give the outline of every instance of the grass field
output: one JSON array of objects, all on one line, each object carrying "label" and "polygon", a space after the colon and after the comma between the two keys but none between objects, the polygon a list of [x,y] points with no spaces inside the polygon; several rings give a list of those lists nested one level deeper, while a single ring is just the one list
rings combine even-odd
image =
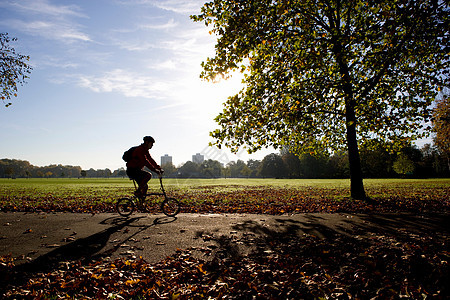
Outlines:
[{"label": "grass field", "polygon": [[[238,212],[269,213],[273,214],[318,211],[328,212],[347,211],[366,211],[374,208],[365,203],[349,199],[349,179],[225,179],[163,179],[166,189],[170,195],[183,201],[185,212]],[[0,179],[0,209],[4,211],[55,211],[108,212],[114,210],[114,201],[120,197],[131,195],[134,188],[130,179],[106,179]],[[367,194],[383,206],[385,210],[448,210],[450,195],[450,179],[366,179],[365,186]],[[151,179],[150,188],[156,191],[159,187],[159,180]]]}]

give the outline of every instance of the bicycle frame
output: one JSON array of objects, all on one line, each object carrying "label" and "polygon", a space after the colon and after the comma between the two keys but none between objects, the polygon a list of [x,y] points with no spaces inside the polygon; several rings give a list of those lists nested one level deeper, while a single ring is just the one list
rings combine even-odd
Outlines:
[{"label": "bicycle frame", "polygon": [[[162,193],[153,192],[151,193],[147,193],[146,196],[164,196],[166,199],[167,197],[162,181],[162,175],[160,174],[158,175],[160,183],[160,188],[162,192]],[[133,178],[133,183],[136,191],[138,190],[138,186],[135,180]]]},{"label": "bicycle frame", "polygon": [[[147,193],[146,196],[164,196],[164,200],[160,204],[161,209],[165,215],[169,217],[173,217],[177,215],[180,211],[180,204],[178,200],[172,197],[168,197],[164,188],[162,181],[162,176],[163,175],[159,174],[160,186],[161,192],[159,193],[157,192]],[[133,197],[124,197],[117,200],[116,205],[116,209],[118,213],[122,216],[127,217],[132,214],[136,207],[136,205],[142,205],[142,207],[147,206],[147,201],[143,199],[140,199],[135,196]],[[133,183],[136,190],[138,189],[135,179]]]}]

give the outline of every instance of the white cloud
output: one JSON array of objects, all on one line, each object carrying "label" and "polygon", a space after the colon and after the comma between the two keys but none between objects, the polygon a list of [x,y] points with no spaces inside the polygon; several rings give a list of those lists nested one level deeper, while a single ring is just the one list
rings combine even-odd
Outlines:
[{"label": "white cloud", "polygon": [[122,94],[127,97],[158,98],[165,98],[166,93],[172,88],[168,82],[161,81],[156,78],[138,73],[131,72],[121,69],[115,69],[114,71],[107,72],[100,76],[90,76],[80,75],[79,80],[80,86],[90,89],[95,92],[114,92]]},{"label": "white cloud", "polygon": [[171,38],[159,43],[159,46],[167,51],[167,52],[172,53],[172,57],[176,59],[177,67],[182,70],[189,70],[189,72],[195,71],[196,72],[195,76],[197,79],[201,71],[201,62],[214,55],[214,38],[208,35],[207,31],[202,28],[193,28],[191,29],[185,29],[183,34],[177,34]]},{"label": "white cloud", "polygon": [[200,12],[200,10],[201,6],[206,2],[204,1],[182,0],[152,0],[154,1],[150,1],[150,3],[161,9],[167,10],[182,14],[194,14]]},{"label": "white cloud", "polygon": [[91,39],[85,34],[84,33],[71,30],[69,30],[65,32],[61,32],[59,36],[64,39],[70,41],[91,41]]},{"label": "white cloud", "polygon": [[119,2],[125,5],[149,5],[154,6],[161,9],[173,12],[180,14],[194,14],[200,12],[200,9],[206,1],[202,0],[128,0]]},{"label": "white cloud", "polygon": [[175,61],[174,59],[169,59],[164,61],[158,62],[150,62],[148,68],[151,69],[163,71],[166,70],[176,70],[179,66],[179,61]]},{"label": "white cloud", "polygon": [[85,41],[91,41],[89,35],[79,30],[80,26],[71,20],[72,17],[86,17],[78,6],[74,5],[53,5],[45,0],[25,0],[23,1],[12,1],[0,2],[0,7],[5,7],[16,11],[23,17],[19,17],[1,20],[0,24],[13,28],[18,31],[26,32],[28,34],[58,41],[70,44],[74,42]]},{"label": "white cloud", "polygon": [[114,44],[120,48],[125,50],[135,52],[133,51],[139,52],[146,51],[151,49],[160,48],[153,42],[132,41],[126,40],[117,39],[113,41],[113,45]]},{"label": "white cloud", "polygon": [[86,42],[91,41],[90,37],[86,34],[78,30],[74,25],[62,22],[44,21],[35,21],[27,22],[19,20],[7,20],[8,26],[35,36],[39,36],[46,39],[57,40],[64,43],[70,43],[82,41]]},{"label": "white cloud", "polygon": [[[161,19],[159,18],[156,19],[152,19],[150,22],[144,23],[141,22],[133,27],[129,28],[125,28],[115,29],[111,31],[114,37],[110,37],[113,44],[119,47],[128,51],[137,52],[141,52],[157,48],[161,48],[157,40],[149,38],[145,40],[137,39],[136,36],[146,36],[150,32],[155,33],[155,36],[161,36],[161,31],[167,32],[163,35],[163,39],[170,35],[170,30],[178,30],[179,25],[180,24],[173,19],[168,20],[167,22],[163,23],[157,22]],[[134,36],[134,39],[129,38],[130,36]]]},{"label": "white cloud", "polygon": [[54,5],[50,4],[47,0],[21,0],[19,1],[5,1],[2,3],[0,3],[0,7],[10,7],[20,12],[29,13],[29,12],[41,15],[47,15],[54,16],[59,18],[67,16],[87,17],[79,11],[81,10],[78,6],[74,5]]},{"label": "white cloud", "polygon": [[176,28],[179,24],[179,23],[174,21],[174,19],[171,19],[166,22],[167,23],[159,24],[148,24],[140,25],[140,28],[144,29],[159,30],[166,30]]},{"label": "white cloud", "polygon": [[41,67],[49,67],[65,69],[65,70],[70,69],[74,69],[78,68],[80,64],[77,62],[69,61],[66,59],[61,59],[61,58],[49,55],[45,55],[37,62],[36,66]]}]

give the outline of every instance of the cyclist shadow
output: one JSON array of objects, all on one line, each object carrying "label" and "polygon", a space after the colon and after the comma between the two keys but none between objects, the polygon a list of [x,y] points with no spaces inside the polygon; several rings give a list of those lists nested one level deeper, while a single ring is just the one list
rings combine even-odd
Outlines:
[{"label": "cyclist shadow", "polygon": [[149,227],[162,224],[166,224],[171,223],[177,220],[176,216],[172,217],[162,216],[164,217],[159,217],[155,218],[152,225],[145,225],[147,226],[139,225],[133,225],[132,223],[138,220],[147,218],[147,216],[138,216],[140,217],[135,217],[131,218],[127,217],[110,217],[100,222],[100,224],[109,225],[116,225],[131,219],[132,220],[134,220],[125,226],[136,227]]},{"label": "cyclist shadow", "polygon": [[[14,267],[9,274],[0,274],[0,277],[7,277],[5,278],[0,278],[0,281],[7,280],[11,282],[22,282],[35,273],[48,272],[58,268],[61,264],[72,261],[79,261],[85,263],[101,259],[111,254],[115,249],[101,252],[108,244],[111,235],[122,230],[136,222],[143,217],[123,218],[111,217],[99,223],[111,226],[99,232],[84,238],[78,239],[65,245],[59,247],[45,254],[40,256],[32,261]],[[3,288],[0,285],[0,290]]]},{"label": "cyclist shadow", "polygon": [[[152,224],[148,225],[136,224],[131,224],[125,225],[129,228],[139,228],[135,232],[125,237],[122,241],[118,241],[113,247],[95,255],[95,259],[111,255],[118,249],[136,236],[140,233],[145,231],[150,228],[158,225],[167,224],[171,223],[177,220],[177,216],[171,217],[163,216],[165,217],[158,217],[153,220]],[[99,223],[102,224],[107,224],[111,221],[111,224],[115,224],[118,220],[125,219],[125,220],[128,218],[120,218],[110,217]],[[133,222],[138,220],[147,218],[147,216],[137,217],[133,218]]]},{"label": "cyclist shadow", "polygon": [[[52,269],[58,266],[61,262],[72,261],[95,261],[111,255],[124,244],[139,233],[146,230],[151,227],[161,224],[167,224],[175,221],[176,217],[171,218],[167,217],[160,217],[155,219],[151,225],[135,224],[141,219],[147,218],[147,216],[139,216],[130,218],[118,217],[110,217],[100,222],[102,225],[112,225],[104,230],[84,238],[79,239],[67,244],[39,257],[32,261],[19,267],[24,271],[29,272],[38,271],[42,271],[46,269]],[[111,235],[120,231],[125,232],[124,228],[139,228],[135,233],[128,235],[123,241],[119,242],[109,249],[105,249],[110,241]]]},{"label": "cyclist shadow", "polygon": [[[16,284],[25,283],[27,279],[32,277],[39,273],[51,272],[59,268],[64,264],[75,261],[85,264],[94,261],[98,261],[110,256],[124,244],[130,240],[139,233],[153,226],[174,222],[178,218],[174,217],[159,217],[155,218],[152,224],[137,224],[140,219],[148,218],[148,215],[129,218],[119,217],[110,217],[98,223],[104,225],[109,225],[109,227],[99,232],[86,237],[78,239],[65,245],[59,247],[45,254],[38,257],[32,261],[23,264],[17,265],[11,269],[7,270],[0,268],[0,292],[6,288],[8,282],[13,282]],[[130,231],[130,234],[125,236],[124,240],[116,242],[111,248],[107,246],[112,245],[111,236],[118,232],[126,233]],[[139,229],[132,233],[128,228],[136,228]]]}]

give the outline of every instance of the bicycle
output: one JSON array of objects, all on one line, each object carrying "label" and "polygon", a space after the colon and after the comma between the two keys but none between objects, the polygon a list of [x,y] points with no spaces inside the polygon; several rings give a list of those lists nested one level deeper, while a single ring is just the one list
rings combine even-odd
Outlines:
[{"label": "bicycle", "polygon": [[[163,175],[159,174],[160,188],[162,192],[157,192],[147,193],[145,197],[160,196],[164,196],[164,199],[161,203],[160,207],[162,211],[166,216],[173,217],[177,215],[180,211],[180,203],[176,198],[168,197],[164,188],[162,181],[162,176]],[[142,200],[135,196],[130,197],[124,197],[117,200],[116,206],[116,210],[121,216],[126,217],[130,216],[138,206],[142,210],[146,211],[148,206],[148,200]],[[135,180],[132,181],[136,190],[137,190],[137,186]]]}]

